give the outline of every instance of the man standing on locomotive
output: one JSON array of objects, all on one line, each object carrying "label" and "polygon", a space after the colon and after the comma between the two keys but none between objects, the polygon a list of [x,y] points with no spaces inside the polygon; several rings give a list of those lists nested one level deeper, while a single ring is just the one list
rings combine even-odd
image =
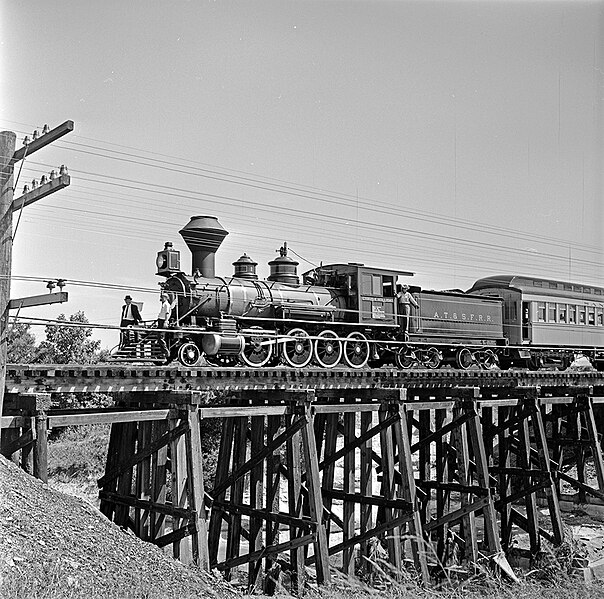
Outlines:
[{"label": "man standing on locomotive", "polygon": [[408,340],[409,321],[411,312],[411,306],[417,309],[419,305],[415,299],[409,291],[409,286],[397,284],[397,291],[396,296],[398,304],[398,313],[400,320],[401,331],[405,340]]},{"label": "man standing on locomotive", "polygon": [[[120,327],[126,327],[137,326],[143,321],[137,304],[133,303],[131,295],[126,295],[124,299],[125,303],[122,307]],[[137,340],[138,335],[135,332],[134,335],[130,335],[130,331],[122,330],[121,333],[121,345],[132,339]]]},{"label": "man standing on locomotive", "polygon": [[[168,323],[171,315],[172,309],[176,303],[177,299],[176,296],[172,302],[170,302],[167,295],[161,292],[160,297],[161,307],[157,319],[157,325],[160,330],[168,327]],[[165,339],[165,334],[160,332],[158,339],[159,344],[167,360],[169,359],[169,351]]]}]

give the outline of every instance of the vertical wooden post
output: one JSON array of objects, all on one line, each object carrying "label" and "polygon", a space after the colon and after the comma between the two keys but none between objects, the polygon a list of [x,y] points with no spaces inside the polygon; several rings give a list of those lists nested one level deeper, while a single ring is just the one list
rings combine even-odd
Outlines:
[{"label": "vertical wooden post", "polygon": [[542,414],[537,395],[535,392],[533,408],[532,422],[539,460],[542,469],[546,471],[550,478],[550,483],[545,489],[554,540],[556,544],[561,544],[564,536],[562,519],[557,492],[557,487],[553,479],[545,428],[543,423]]},{"label": "vertical wooden post", "polygon": [[[288,479],[288,502],[290,515],[298,518],[302,517],[303,510],[301,448],[301,433],[297,432],[287,440],[286,445],[287,466],[289,474]],[[292,590],[296,590],[299,596],[303,593],[305,565],[305,547],[299,547],[290,550],[290,558],[292,585]],[[290,540],[295,539],[301,532],[298,527],[290,526],[289,530]],[[285,418],[286,427],[291,425],[295,416],[288,414]]]},{"label": "vertical wooden post", "polygon": [[[263,485],[264,469],[264,462],[261,462],[253,468],[250,474],[250,506],[255,509],[262,510],[264,483]],[[251,419],[251,441],[250,446],[251,456],[253,456],[261,451],[264,446],[264,416],[253,416]],[[262,559],[255,562],[250,562],[249,566],[248,581],[248,593],[258,592],[262,590]],[[263,521],[259,518],[251,517],[249,526],[250,530],[249,546],[250,552],[259,551],[262,547],[262,531]]]},{"label": "vertical wooden post", "polygon": [[[224,418],[222,422],[222,426],[219,451],[214,483],[214,488],[218,487],[227,478],[231,461],[231,456],[233,440],[233,424],[234,422],[232,418]],[[217,564],[223,518],[223,512],[218,506],[214,505],[211,512],[208,543],[210,563],[213,565]],[[215,501],[222,501],[227,491],[223,491],[221,494],[212,496]]]},{"label": "vertical wooden post", "polygon": [[[449,446],[445,441],[442,435],[436,441],[436,479],[440,482],[449,482],[448,453]],[[437,545],[436,549],[438,558],[443,564],[446,560],[446,542],[448,527],[446,524],[436,529]],[[436,519],[439,520],[444,516],[447,501],[447,492],[442,489],[436,489]],[[435,409],[435,430],[438,431],[450,421],[450,416],[447,409]]]},{"label": "vertical wooden post", "polygon": [[412,463],[412,457],[410,438],[408,434],[406,411],[404,403],[406,389],[399,389],[399,400],[396,404],[396,409],[400,417],[398,421],[393,424],[396,442],[398,446],[399,470],[402,478],[401,491],[401,497],[412,505],[412,517],[410,521],[411,543],[412,553],[415,566],[424,582],[429,582],[430,578],[424,545],[423,527],[416,492],[415,481]]},{"label": "vertical wooden post", "polygon": [[30,475],[33,475],[33,453],[35,440],[35,421],[34,417],[29,417],[27,425],[23,429],[23,433],[30,432],[34,441],[24,446],[21,451],[21,468]]},{"label": "vertical wooden post", "polygon": [[[430,457],[431,443],[421,447],[419,451],[419,459],[418,463],[419,475],[419,479],[423,481],[427,481],[431,479],[430,464]],[[420,441],[430,433],[431,410],[419,410],[418,418],[419,424],[418,432]],[[421,504],[421,514],[423,523],[428,521],[427,513],[428,507],[431,499],[431,490],[427,487],[425,500]]]},{"label": "vertical wooden post", "polygon": [[[503,470],[499,473],[499,492],[501,497],[505,498],[509,496],[511,492],[511,477],[505,470],[509,469],[511,464],[509,442],[509,428],[506,427],[500,430],[498,438],[499,443],[498,460],[498,467]],[[501,515],[500,536],[503,549],[507,551],[510,545],[512,536],[511,505],[509,502],[505,502],[501,509]],[[511,408],[500,406],[498,409],[498,426],[511,418],[512,410]]]},{"label": "vertical wooden post", "polygon": [[[167,490],[167,444],[152,455],[151,485],[152,501],[162,504],[166,502]],[[164,534],[165,526],[165,516],[151,511],[150,520],[150,534],[152,541]],[[155,441],[167,432],[167,421],[152,422],[152,426],[151,441]]]},{"label": "vertical wooden post", "polygon": [[604,492],[604,461],[602,453],[602,447],[599,438],[594,415],[594,408],[593,399],[589,394],[582,397],[585,407],[585,422],[589,439],[591,443],[594,465],[598,482],[598,487],[601,492]]},{"label": "vertical wooden post", "polygon": [[48,482],[48,420],[47,415],[44,411],[36,412],[35,419],[35,424],[36,436],[34,448],[34,476],[46,483]]},{"label": "vertical wooden post", "polygon": [[191,541],[193,562],[203,570],[210,572],[210,564],[208,548],[208,532],[204,494],[204,481],[199,416],[196,406],[189,406],[188,415],[188,422],[189,426],[186,435],[187,465],[188,483],[187,487],[189,508],[193,514]]},{"label": "vertical wooden post", "polygon": [[[492,496],[491,491],[488,467],[484,442],[484,437],[479,415],[477,411],[475,398],[466,400],[465,410],[473,412],[473,416],[467,423],[469,435],[473,450],[476,469],[476,477],[480,486],[487,489],[487,495],[490,500],[488,504],[483,507],[483,512],[485,536],[489,550],[493,554],[501,555],[501,546],[498,534],[496,513]],[[511,570],[504,557],[496,557],[499,566],[507,572]],[[474,389],[475,393],[478,394],[478,389]]]},{"label": "vertical wooden post", "polygon": [[[530,492],[525,495],[525,505],[529,531],[530,549],[532,554],[536,555],[540,548],[539,523],[539,516],[537,508],[536,496],[536,492]],[[531,449],[528,417],[526,414],[519,425],[518,429],[520,445],[519,449],[520,465],[527,471],[531,469]],[[517,412],[521,413],[525,412],[524,403],[524,399],[520,398],[517,408]],[[525,488],[531,485],[533,481],[532,477],[524,477],[522,484]]]},{"label": "vertical wooden post", "polygon": [[[278,449],[268,456],[266,463],[266,490],[265,505],[268,512],[278,513],[280,510],[280,477],[281,457]],[[278,584],[280,575],[280,567],[277,561],[272,556],[267,556],[265,563],[264,593],[270,595],[274,594]],[[271,443],[277,435],[280,427],[281,416],[267,416],[267,428],[266,441],[267,445]],[[278,543],[279,539],[279,523],[266,522],[265,543],[267,547]]]},{"label": "vertical wooden post", "polygon": [[3,130],[0,134],[0,417],[3,413],[7,358],[8,306],[10,298],[10,285],[12,265],[12,211],[14,178],[13,173],[14,169],[11,161],[15,152],[16,140],[16,133]]},{"label": "vertical wooden post", "polygon": [[[117,468],[119,459],[119,451],[121,442],[122,424],[114,423],[111,426],[105,471],[105,476]],[[110,501],[101,500],[100,505],[100,510],[102,514],[106,516],[109,520],[113,520],[116,504]],[[115,492],[117,488],[117,478],[112,478],[100,489],[109,492]]]},{"label": "vertical wooden post", "polygon": [[[120,440],[118,452],[118,465],[121,460],[126,460],[135,453],[135,448],[137,436],[137,422],[127,422],[120,425]],[[119,475],[117,485],[117,494],[124,496],[130,495],[132,491],[133,469],[131,468]],[[130,527],[131,522],[130,517],[130,508],[126,505],[117,505],[115,508],[115,514],[114,521],[119,526],[125,527]]]},{"label": "vertical wooden post", "polygon": [[[344,455],[343,491],[347,494],[355,494],[355,478],[356,474],[355,463],[355,451],[353,448]],[[345,500],[343,507],[343,540],[345,541],[355,536],[355,502]],[[355,435],[356,413],[345,412],[344,417],[344,446],[354,441]],[[354,576],[355,572],[355,561],[354,559],[355,549],[353,545],[343,551],[342,564],[342,571],[347,575]]]},{"label": "vertical wooden post", "polygon": [[[151,500],[151,456],[137,463],[136,468],[136,497],[143,500]],[[149,510],[135,508],[135,531],[138,537],[144,540],[149,540],[150,536],[149,517]],[[137,448],[139,452],[151,443],[151,422],[140,422],[138,429]]]},{"label": "vertical wooden post", "polygon": [[[371,437],[360,447],[360,494],[371,498],[373,491],[372,479],[373,473],[372,439]],[[361,504],[360,511],[360,535],[371,529],[373,525],[373,509],[371,505]],[[371,563],[369,562],[370,552],[370,543],[367,541],[362,541],[360,549],[360,553],[362,561],[362,570],[368,574],[371,570]],[[373,421],[373,411],[363,411],[361,415],[360,434],[363,435],[371,428]]]},{"label": "vertical wooden post", "polygon": [[[335,453],[336,449],[338,433],[338,414],[326,414],[324,453],[325,458]],[[333,489],[335,476],[335,462],[332,462],[323,469],[322,488],[329,490]],[[332,504],[332,498],[327,496],[324,500],[324,506],[331,514]],[[331,528],[331,517],[328,517],[325,523],[327,538],[329,539]]]},{"label": "vertical wooden post", "polygon": [[314,391],[305,390],[303,399],[298,404],[299,411],[306,418],[306,423],[302,428],[302,433],[304,457],[308,490],[308,504],[311,519],[316,522],[316,540],[314,544],[314,549],[316,557],[316,575],[318,584],[329,584],[331,580],[328,555],[328,545],[323,515],[323,505],[321,493],[318,459],[315,441],[313,422],[314,417],[312,403],[314,399]]},{"label": "vertical wooden post", "polygon": [[[457,469],[460,483],[467,486],[471,486],[470,460],[468,438],[465,422],[452,431],[451,436],[452,444],[457,451]],[[465,543],[464,552],[466,557],[474,564],[478,561],[478,549],[475,519],[475,513],[471,511],[462,517],[463,536]],[[453,420],[459,419],[464,413],[464,401],[457,401],[453,409]],[[471,502],[470,494],[465,492],[461,494],[461,507],[465,509]]]},{"label": "vertical wooden post", "polygon": [[[383,479],[382,482],[382,494],[385,499],[396,499],[396,487],[394,473],[394,454],[393,437],[391,427],[380,430],[381,463]],[[394,527],[387,535],[387,542],[389,559],[397,575],[400,573],[402,564],[402,552],[400,527]],[[383,401],[379,410],[379,419],[381,423],[389,417],[389,405],[387,401]],[[394,519],[393,509],[389,507],[383,508],[385,522],[387,522]]]},{"label": "vertical wooden post", "polygon": [[[186,439],[185,435],[181,435],[171,441],[170,445],[171,455],[171,464],[172,502],[175,507],[185,507],[187,500],[187,454]],[[185,564],[190,564],[193,560],[190,538],[186,537],[173,542],[173,556]],[[182,519],[175,516],[172,517],[173,523],[173,529],[176,530],[182,526]],[[169,423],[170,430],[175,429],[178,425],[178,418],[170,418]]]},{"label": "vertical wooden post", "polygon": [[[233,457],[232,471],[235,472],[244,464],[246,455],[247,445],[247,427],[248,421],[247,417],[237,417],[234,422]],[[226,555],[226,560],[238,557],[240,548],[242,528],[241,519],[241,515],[237,513],[231,513],[228,528]],[[232,483],[230,490],[230,502],[236,505],[240,505],[243,503],[244,483],[244,477],[240,477]],[[224,569],[225,579],[230,580],[230,569]]]}]

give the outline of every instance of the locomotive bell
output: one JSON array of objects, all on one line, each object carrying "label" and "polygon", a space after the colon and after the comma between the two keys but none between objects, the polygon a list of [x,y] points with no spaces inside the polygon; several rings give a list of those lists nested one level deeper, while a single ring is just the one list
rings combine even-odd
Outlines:
[{"label": "locomotive bell", "polygon": [[192,273],[198,270],[203,277],[212,278],[215,276],[215,253],[222,243],[228,233],[219,223],[216,217],[210,216],[193,216],[190,221],[184,228],[179,231],[185,242],[192,253]]},{"label": "locomotive bell", "polygon": [[295,285],[300,283],[297,275],[297,267],[299,263],[294,260],[287,255],[287,244],[285,241],[284,244],[279,250],[280,256],[269,262],[270,274],[266,280],[280,282]]}]

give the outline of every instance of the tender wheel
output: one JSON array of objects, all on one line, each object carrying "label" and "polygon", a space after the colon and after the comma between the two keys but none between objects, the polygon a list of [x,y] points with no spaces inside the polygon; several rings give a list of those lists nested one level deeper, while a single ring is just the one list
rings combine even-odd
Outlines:
[{"label": "tender wheel", "polygon": [[474,359],[470,350],[466,348],[463,348],[457,351],[456,358],[456,363],[457,367],[463,370],[467,370],[474,363]]},{"label": "tender wheel", "polygon": [[248,366],[257,368],[267,365],[271,360],[273,356],[273,340],[266,336],[260,334],[246,337],[244,349],[239,358]]},{"label": "tender wheel", "polygon": [[434,347],[430,347],[426,352],[426,357],[424,363],[425,366],[430,369],[437,369],[440,367],[442,360],[442,355],[440,351]]},{"label": "tender wheel", "polygon": [[309,364],[313,356],[313,344],[307,332],[302,329],[292,329],[287,334],[288,339],[283,343],[283,357],[286,363],[291,366],[297,368],[303,368]]},{"label": "tender wheel", "polygon": [[481,366],[486,369],[491,369],[499,365],[499,360],[497,354],[493,350],[487,349],[483,354],[481,361]]},{"label": "tender wheel", "polygon": [[346,364],[350,367],[355,369],[364,367],[368,362],[370,351],[369,343],[364,335],[359,332],[352,332],[347,337],[344,343],[344,357]]},{"label": "tender wheel", "polygon": [[408,369],[412,367],[416,362],[416,358],[414,352],[409,348],[405,346],[401,346],[398,350],[395,355],[395,362],[397,367],[401,369]]},{"label": "tender wheel", "polygon": [[180,363],[184,366],[188,367],[192,367],[197,365],[201,357],[201,351],[195,343],[191,342],[187,342],[181,346],[178,350],[177,357]]},{"label": "tender wheel", "polygon": [[318,338],[314,341],[314,359],[319,365],[325,368],[333,368],[339,363],[342,357],[343,350],[342,343],[338,338],[337,334],[330,330],[325,330],[318,334]]}]

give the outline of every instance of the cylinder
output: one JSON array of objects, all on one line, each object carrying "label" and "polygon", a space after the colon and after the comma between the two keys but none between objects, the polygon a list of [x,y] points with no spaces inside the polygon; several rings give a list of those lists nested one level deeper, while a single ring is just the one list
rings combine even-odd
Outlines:
[{"label": "cylinder", "polygon": [[206,354],[211,356],[219,354],[236,355],[240,354],[243,350],[245,343],[244,337],[240,335],[234,336],[225,336],[218,334],[207,334],[203,336],[202,343],[202,349]]}]

